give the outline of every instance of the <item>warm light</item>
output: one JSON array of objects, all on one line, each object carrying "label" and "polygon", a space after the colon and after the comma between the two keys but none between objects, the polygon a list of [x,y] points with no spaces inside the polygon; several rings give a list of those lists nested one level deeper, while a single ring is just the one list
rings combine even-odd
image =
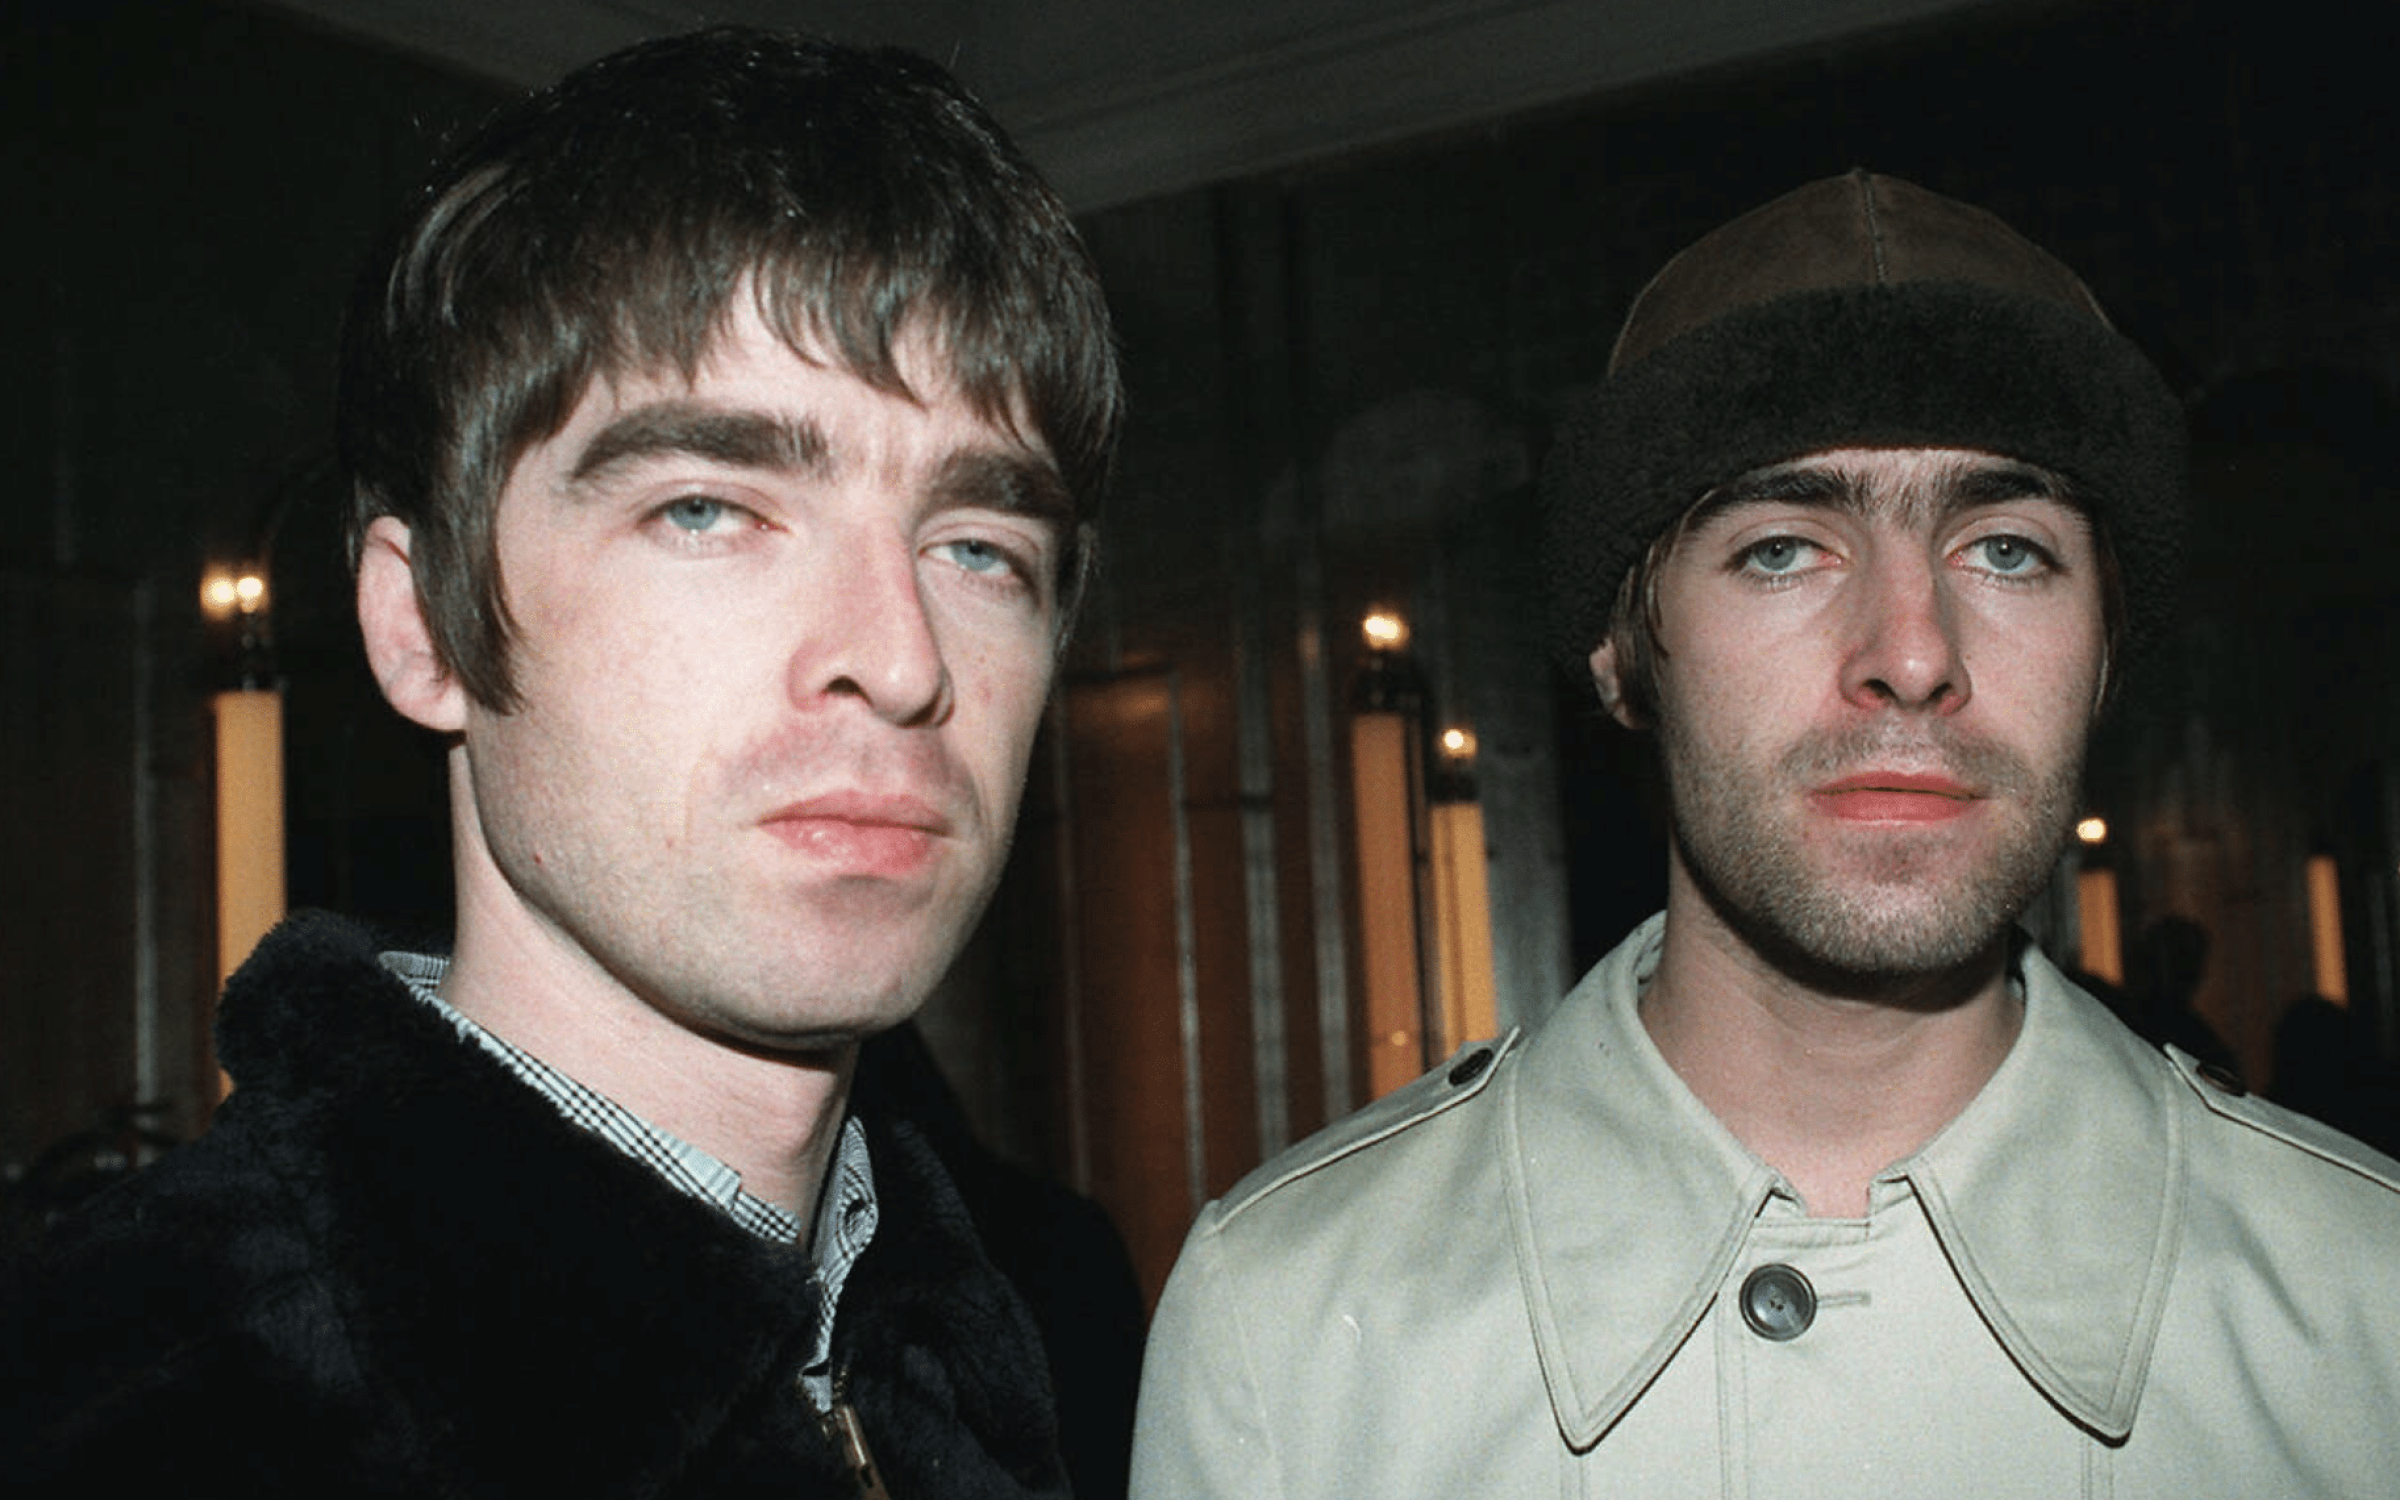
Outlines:
[{"label": "warm light", "polygon": [[2093,867],[2076,872],[2076,892],[2081,943],[2079,967],[2114,985],[2125,983],[2119,894],[2114,870]]},{"label": "warm light", "polygon": [[1379,610],[1364,616],[1361,627],[1363,636],[1368,647],[1376,651],[1397,651],[1405,648],[1409,639],[1409,629],[1405,620],[1396,613]]},{"label": "warm light", "polygon": [[2316,993],[2338,1004],[2348,1004],[2346,969],[2340,905],[2338,866],[2331,855],[2315,855],[2307,860],[2304,873],[2311,938],[2313,986]]},{"label": "warm light", "polygon": [[265,578],[257,572],[234,572],[222,569],[211,569],[203,578],[201,588],[201,607],[210,618],[222,620],[235,614],[254,615],[261,613],[267,605],[267,586]]},{"label": "warm light", "polygon": [[237,608],[239,601],[238,585],[234,577],[227,573],[211,571],[202,581],[201,600],[204,611],[213,618],[221,618],[230,614]]},{"label": "warm light", "polygon": [[216,788],[220,978],[230,975],[286,910],[281,697],[273,691],[236,691],[217,694],[213,701],[216,731]]},{"label": "warm light", "polygon": [[1417,906],[1415,824],[1418,771],[1412,763],[1410,721],[1394,713],[1360,713],[1351,717],[1351,761],[1360,948],[1360,987],[1367,1035],[1378,1040],[1367,1058],[1370,1097],[1380,1097],[1416,1077],[1426,1067]]},{"label": "warm light", "polygon": [[2108,836],[2108,826],[2102,817],[2090,816],[2079,820],[2075,826],[2075,834],[2079,841],[2087,845],[2097,845],[2105,842]]},{"label": "warm light", "polygon": [[1443,755],[1453,761],[1467,761],[1473,758],[1477,749],[1477,742],[1473,733],[1463,728],[1453,727],[1442,732],[1439,743]]},{"label": "warm light", "polygon": [[1471,800],[1436,804],[1429,812],[1434,936],[1444,1034],[1434,1052],[1445,1053],[1472,1039],[1496,1035],[1498,1024],[1485,826],[1480,806]]}]

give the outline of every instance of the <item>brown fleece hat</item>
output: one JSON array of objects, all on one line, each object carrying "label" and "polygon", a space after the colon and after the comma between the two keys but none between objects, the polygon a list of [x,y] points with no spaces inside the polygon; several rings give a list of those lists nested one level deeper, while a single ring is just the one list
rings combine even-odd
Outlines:
[{"label": "brown fleece hat", "polygon": [[2126,660],[2160,636],[2174,603],[2181,551],[2186,465],[2183,410],[2153,365],[2112,327],[2089,291],[2068,268],[1988,213],[1896,179],[1859,170],[1802,187],[1715,230],[1672,259],[1634,300],[1599,393],[1565,422],[1543,472],[1544,546],[1558,647],[1577,672],[1604,635],[1621,581],[1654,540],[1711,487],[1754,469],[1836,446],[1960,447],[2010,456],[2060,473],[2088,500],[2115,550],[2126,591]]}]

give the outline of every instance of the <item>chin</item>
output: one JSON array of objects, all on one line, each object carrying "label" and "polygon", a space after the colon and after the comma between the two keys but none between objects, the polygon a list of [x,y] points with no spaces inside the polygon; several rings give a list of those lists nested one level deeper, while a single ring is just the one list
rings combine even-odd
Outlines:
[{"label": "chin", "polygon": [[830,1063],[871,1037],[907,1019],[907,1012],[885,1017],[811,1016],[780,1025],[745,1024],[715,1028],[711,1034],[728,1046],[757,1055],[810,1064]]},{"label": "chin", "polygon": [[1867,924],[1799,934],[1798,945],[1825,966],[1862,977],[1927,977],[1978,966],[1999,948],[2008,926],[1944,924],[1935,925]]},{"label": "chin", "polygon": [[681,1024],[711,1039],[756,1055],[807,1059],[848,1050],[866,1038],[907,1021],[921,1006],[926,989],[888,987],[881,993],[862,993],[821,977],[799,981],[765,995],[726,995],[699,997],[678,1011]]}]

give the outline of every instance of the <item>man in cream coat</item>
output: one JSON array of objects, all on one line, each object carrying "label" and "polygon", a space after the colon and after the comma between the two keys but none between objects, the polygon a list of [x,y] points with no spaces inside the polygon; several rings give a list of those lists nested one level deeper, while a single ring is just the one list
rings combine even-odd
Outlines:
[{"label": "man in cream coat", "polygon": [[2020,936],[2013,921],[2047,880],[2076,807],[2085,739],[2119,675],[2162,630],[2181,532],[2183,436],[2178,404],[2068,269],[1979,209],[1857,172],[1802,188],[1713,232],[1669,264],[1635,302],[1601,393],[1564,435],[1544,479],[1561,623],[1612,716],[1657,736],[1672,816],[1667,910],[1630,934],[1536,1029],[1478,1049],[1264,1166],[1202,1215],[1159,1307],[1141,1398],[1134,1485],[1138,1496],[1332,1500],[1517,1496],[2400,1496],[2400,1164],[2247,1094],[2233,1078],[2139,1042]]}]

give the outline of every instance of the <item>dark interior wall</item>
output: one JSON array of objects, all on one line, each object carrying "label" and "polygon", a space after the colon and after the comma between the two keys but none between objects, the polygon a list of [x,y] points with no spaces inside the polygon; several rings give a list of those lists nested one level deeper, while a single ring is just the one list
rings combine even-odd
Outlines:
[{"label": "dark interior wall", "polygon": [[[2389,467],[2373,453],[2400,382],[2400,208],[2375,37],[2333,7],[2108,3],[1987,8],[1968,21],[1689,79],[1627,98],[1098,214],[1089,226],[1122,321],[1135,405],[1106,572],[1070,666],[1075,680],[1126,694],[1174,669],[1191,847],[1236,851],[1257,818],[1273,822],[1266,883],[1197,871],[1195,979],[1207,1189],[1344,1105],[1342,871],[1321,840],[1308,756],[1310,692],[1336,710],[1359,661],[1349,622],[1370,601],[1411,607],[1436,695],[1503,726],[1489,741],[1553,790],[1565,836],[1547,849],[1494,848],[1572,891],[1572,963],[1588,961],[1656,898],[1660,849],[1635,792],[1641,755],[1538,658],[1540,621],[1524,550],[1531,467],[1558,406],[1597,377],[1624,301],[1666,255],[1724,217],[1802,180],[1864,162],[1992,207],[2075,265],[2193,401],[2204,430],[2193,622],[2093,768],[2094,801],[2119,822],[2130,920],[2181,910],[2219,929],[2204,1008],[2262,1073],[2280,1005],[2306,984],[2294,865],[2320,844],[2342,854],[2361,935],[2390,925],[2394,792]],[[274,547],[279,665],[290,683],[293,899],[406,920],[439,920],[448,905],[434,756],[374,701],[348,623],[327,441],[331,349],[348,276],[443,133],[490,102],[478,86],[226,4],[125,1],[10,9],[0,23],[5,272],[0,571],[7,723],[0,749],[0,1164],[133,1097],[136,996],[172,1020],[154,1071],[187,1106],[197,1095],[209,985],[204,693],[217,669],[192,601],[202,561]],[[971,1104],[992,1134],[1057,1166],[1074,1155],[1059,1067],[1024,1055],[1044,998],[959,1028],[953,1056],[1014,1049]],[[996,971],[1023,988],[1048,984],[1056,912],[1012,890]],[[2363,935],[2353,984],[2391,983]]]},{"label": "dark interior wall", "polygon": [[[0,1164],[17,1168],[42,1146],[144,1093],[172,1098],[172,1130],[188,1130],[209,1087],[202,1033],[212,985],[207,695],[226,666],[201,628],[197,591],[204,563],[272,554],[291,712],[294,813],[305,828],[329,766],[357,785],[394,761],[424,773],[406,737],[349,707],[370,693],[349,634],[329,450],[332,355],[349,277],[445,130],[489,107],[481,87],[234,7],[191,0],[101,0],[101,4],[8,6],[0,23],[0,179],[10,229],[0,237],[0,452],[7,456],[0,552],[9,725],[0,749]],[[334,873],[303,837],[294,841],[293,898],[320,903],[339,897]],[[422,875],[412,835],[381,858]]]}]

